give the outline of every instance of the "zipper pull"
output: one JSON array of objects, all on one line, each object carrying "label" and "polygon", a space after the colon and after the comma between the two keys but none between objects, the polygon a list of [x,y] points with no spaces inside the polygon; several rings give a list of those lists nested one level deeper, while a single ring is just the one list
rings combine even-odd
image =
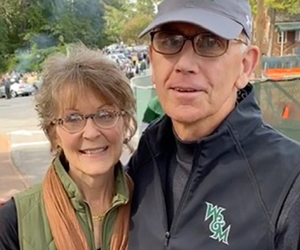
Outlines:
[{"label": "zipper pull", "polygon": [[169,243],[170,236],[170,232],[168,230],[165,234],[165,247],[167,247]]}]

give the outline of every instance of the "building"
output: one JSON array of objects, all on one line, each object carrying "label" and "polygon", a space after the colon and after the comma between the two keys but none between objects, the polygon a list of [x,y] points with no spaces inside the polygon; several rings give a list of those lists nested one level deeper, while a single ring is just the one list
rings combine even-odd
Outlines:
[{"label": "building", "polygon": [[273,45],[273,56],[300,55],[300,14],[293,16],[289,16],[281,14],[277,14],[276,17]]}]

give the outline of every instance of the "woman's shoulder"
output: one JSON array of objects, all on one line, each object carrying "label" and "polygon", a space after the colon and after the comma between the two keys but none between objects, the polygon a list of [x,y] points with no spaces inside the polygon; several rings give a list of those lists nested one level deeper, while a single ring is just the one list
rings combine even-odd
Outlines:
[{"label": "woman's shoulder", "polygon": [[0,208],[0,249],[13,250],[19,250],[18,229],[16,207],[15,203],[13,199],[11,199],[1,207]]},{"label": "woman's shoulder", "polygon": [[42,196],[42,184],[40,183],[38,184],[36,184],[21,192],[14,195],[15,202],[17,203],[21,200],[25,200],[34,198],[36,200],[41,198]]}]

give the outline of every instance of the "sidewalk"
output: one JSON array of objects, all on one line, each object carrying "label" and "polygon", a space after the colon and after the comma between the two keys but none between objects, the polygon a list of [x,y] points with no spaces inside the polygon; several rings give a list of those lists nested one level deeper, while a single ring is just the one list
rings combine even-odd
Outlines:
[{"label": "sidewalk", "polygon": [[22,190],[30,186],[28,182],[25,178],[15,166],[12,160],[11,156],[11,152],[10,141],[6,136],[2,135],[0,135],[0,197],[2,196],[9,191],[13,189]]}]

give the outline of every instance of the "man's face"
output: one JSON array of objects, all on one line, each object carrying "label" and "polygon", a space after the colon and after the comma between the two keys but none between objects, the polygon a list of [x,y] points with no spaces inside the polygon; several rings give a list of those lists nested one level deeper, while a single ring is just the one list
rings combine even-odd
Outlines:
[{"label": "man's face", "polygon": [[[152,80],[156,87],[158,96],[165,111],[172,119],[175,122],[186,125],[197,124],[198,122],[214,116],[223,116],[225,118],[234,107],[236,99],[236,94],[238,89],[242,88],[247,84],[247,80],[241,80],[241,76],[244,71],[243,60],[246,53],[242,43],[235,41],[230,42],[226,53],[218,57],[210,58],[200,56],[194,52],[192,42],[188,39],[180,52],[174,55],[162,55],[153,50],[152,45],[150,48],[150,56],[152,64]],[[169,25],[161,28],[174,31],[187,36],[192,36],[207,31],[197,26],[183,23],[173,23]]]}]

